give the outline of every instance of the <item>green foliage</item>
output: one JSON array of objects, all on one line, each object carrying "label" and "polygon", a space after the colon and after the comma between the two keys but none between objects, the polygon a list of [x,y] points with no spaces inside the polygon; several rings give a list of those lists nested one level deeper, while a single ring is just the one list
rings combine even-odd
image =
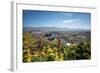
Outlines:
[{"label": "green foliage", "polygon": [[57,38],[51,41],[50,41],[45,37],[36,38],[30,33],[24,33],[23,36],[23,62],[29,62],[27,63],[32,62],[36,62],[51,61],[56,61],[71,60],[77,60],[86,59],[90,59],[91,57],[91,47],[90,42],[84,41],[78,44],[72,44],[69,46],[65,45],[62,41],[61,39]]},{"label": "green foliage", "polygon": [[24,44],[23,49],[33,48],[34,47],[34,43],[35,39],[33,37],[30,33],[24,33],[23,36],[24,34],[23,39],[23,46]]},{"label": "green foliage", "polygon": [[81,42],[81,43],[77,45],[71,46],[64,48],[64,57],[65,55],[64,59],[67,60],[77,60],[86,59],[90,59],[91,57],[91,50],[90,43],[86,42]]},{"label": "green foliage", "polygon": [[78,55],[77,54],[76,59],[90,59],[91,57],[91,48],[89,43],[87,42],[88,43],[84,42],[81,42],[78,46],[77,44],[78,49],[77,47],[76,52]]},{"label": "green foliage", "polygon": [[76,46],[69,46],[65,48],[64,49],[64,60],[75,60],[76,58]]},{"label": "green foliage", "polygon": [[31,51],[29,50],[33,49],[34,45],[34,41],[35,41],[33,37],[30,33],[24,33],[23,36],[24,34],[23,39],[23,62],[30,62],[31,61],[31,57],[30,54],[31,56]]}]

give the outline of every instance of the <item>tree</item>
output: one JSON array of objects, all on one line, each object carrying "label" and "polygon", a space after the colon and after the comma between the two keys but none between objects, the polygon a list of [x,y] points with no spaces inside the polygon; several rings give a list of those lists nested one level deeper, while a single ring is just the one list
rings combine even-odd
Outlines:
[{"label": "tree", "polygon": [[33,36],[29,33],[24,33],[23,36],[23,62],[31,62],[31,59],[32,55],[31,51],[34,47],[34,40]]}]

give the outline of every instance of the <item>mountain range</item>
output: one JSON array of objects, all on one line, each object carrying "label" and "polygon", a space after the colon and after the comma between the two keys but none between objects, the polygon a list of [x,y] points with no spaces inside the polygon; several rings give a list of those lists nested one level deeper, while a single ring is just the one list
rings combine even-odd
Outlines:
[{"label": "mountain range", "polygon": [[80,29],[70,28],[65,28],[53,27],[24,27],[23,30],[26,31],[89,31],[89,29],[82,29],[78,28]]}]

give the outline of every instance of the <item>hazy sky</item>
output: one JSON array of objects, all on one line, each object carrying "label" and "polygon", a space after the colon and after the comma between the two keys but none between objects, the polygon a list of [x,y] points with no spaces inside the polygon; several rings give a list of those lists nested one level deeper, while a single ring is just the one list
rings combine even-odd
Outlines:
[{"label": "hazy sky", "polygon": [[77,29],[77,28],[81,29],[79,28],[84,29],[90,29],[91,23],[91,14],[89,13],[85,13],[71,12],[61,12],[47,11],[43,11],[29,10],[23,10],[23,23],[24,27],[54,27],[69,28],[74,28]]}]

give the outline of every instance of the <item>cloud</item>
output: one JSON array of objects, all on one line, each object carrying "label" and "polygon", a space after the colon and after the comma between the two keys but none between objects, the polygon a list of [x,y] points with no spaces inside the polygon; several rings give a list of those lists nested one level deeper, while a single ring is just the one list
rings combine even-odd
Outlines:
[{"label": "cloud", "polygon": [[69,20],[62,20],[63,23],[70,23],[78,21],[80,21],[80,19],[71,19]]}]

